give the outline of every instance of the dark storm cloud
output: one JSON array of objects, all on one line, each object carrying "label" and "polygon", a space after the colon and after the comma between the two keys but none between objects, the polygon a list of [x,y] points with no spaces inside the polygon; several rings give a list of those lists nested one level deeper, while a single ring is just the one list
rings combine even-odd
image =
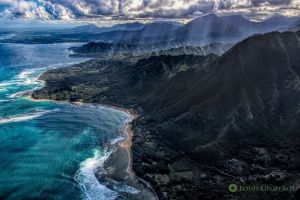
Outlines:
[{"label": "dark storm cloud", "polygon": [[264,3],[269,3],[271,5],[288,5],[293,1],[291,0],[251,0],[251,1],[254,6],[258,6]]}]

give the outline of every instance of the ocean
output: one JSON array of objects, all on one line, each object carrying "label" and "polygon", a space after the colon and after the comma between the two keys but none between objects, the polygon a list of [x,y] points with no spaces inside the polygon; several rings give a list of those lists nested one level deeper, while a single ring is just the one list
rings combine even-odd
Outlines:
[{"label": "ocean", "polygon": [[23,199],[65,199],[69,200],[84,199],[102,199],[106,200],[120,198],[120,194],[116,191],[109,189],[98,181],[95,174],[99,169],[109,154],[108,144],[113,144],[123,135],[122,131],[125,122],[128,117],[126,113],[114,109],[93,105],[79,105],[60,102],[42,101],[32,101],[28,96],[32,90],[42,87],[42,83],[37,79],[40,74],[48,69],[65,66],[84,61],[86,58],[74,58],[67,56],[71,53],[67,49],[75,44],[66,44],[0,44],[0,199],[18,200]]}]

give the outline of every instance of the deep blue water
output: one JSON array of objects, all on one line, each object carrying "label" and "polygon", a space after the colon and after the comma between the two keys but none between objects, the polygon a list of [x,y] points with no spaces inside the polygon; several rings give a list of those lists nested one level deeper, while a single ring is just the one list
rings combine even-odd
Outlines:
[{"label": "deep blue water", "polygon": [[15,44],[0,44],[0,199],[65,199],[69,200],[84,199],[113,199],[117,196],[116,192],[110,190],[98,182],[94,174],[95,170],[100,167],[106,156],[105,146],[122,135],[121,130],[127,117],[125,113],[115,110],[97,106],[87,105],[72,105],[67,103],[43,102],[31,101],[26,94],[32,90],[41,87],[41,83],[37,81],[38,75],[50,68],[68,65],[85,60],[81,58],[68,58],[68,48],[76,44],[31,45]]}]

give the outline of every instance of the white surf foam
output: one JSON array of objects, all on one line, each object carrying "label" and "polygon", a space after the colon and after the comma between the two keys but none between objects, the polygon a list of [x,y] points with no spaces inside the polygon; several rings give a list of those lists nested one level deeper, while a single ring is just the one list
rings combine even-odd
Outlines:
[{"label": "white surf foam", "polygon": [[22,85],[26,85],[39,84],[42,82],[40,81],[39,80],[39,76],[42,74],[38,75],[35,74],[39,73],[43,73],[42,72],[47,70],[54,69],[61,67],[69,66],[79,63],[77,62],[71,62],[67,63],[59,63],[50,65],[46,67],[43,67],[31,69],[27,69],[21,72],[20,74],[15,77],[20,80],[22,81],[20,81]]},{"label": "white surf foam", "polygon": [[123,140],[125,139],[123,138],[125,137],[122,136],[118,137],[114,139],[110,142],[113,146],[114,145]]},{"label": "white surf foam", "polygon": [[24,115],[19,115],[6,118],[0,118],[0,124],[4,124],[18,122],[26,121],[30,120],[43,116],[43,115],[48,113],[51,112],[58,110],[56,109],[52,110],[38,110],[34,112]]},{"label": "white surf foam", "polygon": [[35,89],[31,90],[28,90],[15,93],[8,96],[8,98],[18,98],[24,96],[32,94],[30,93]]},{"label": "white surf foam", "polygon": [[83,192],[83,197],[84,199],[93,200],[113,200],[117,198],[118,194],[118,193],[109,189],[104,185],[101,184],[98,180],[95,175],[95,170],[102,166],[105,160],[109,157],[111,153],[109,152],[104,153],[104,155],[101,155],[101,153],[98,149],[94,151],[94,156],[90,158],[87,159],[81,163],[81,166],[75,177],[75,178],[79,183],[82,188]]},{"label": "white surf foam", "polygon": [[12,38],[16,36],[15,34],[2,34],[4,35],[0,35],[0,40],[3,40]]},{"label": "white surf foam", "polygon": [[0,89],[1,91],[6,90],[6,87],[12,84],[8,82],[1,82],[0,85]]},{"label": "white surf foam", "polygon": [[20,79],[23,86],[24,85],[30,85],[37,84],[39,83],[38,78],[39,77],[32,75],[36,72],[40,70],[40,69],[36,68],[38,69],[31,69],[23,71],[18,75],[17,74],[17,79]]},{"label": "white surf foam", "polygon": [[17,77],[21,79],[27,79],[29,76],[30,75],[35,72],[32,70],[28,70],[26,71],[22,71]]},{"label": "white surf foam", "polygon": [[[79,63],[83,61],[77,61],[79,62],[74,62],[60,63],[50,65],[46,68],[44,68],[45,69],[54,69],[62,67],[66,67],[74,65]],[[43,69],[43,68],[41,68],[39,69]]]},{"label": "white surf foam", "polygon": [[5,83],[0,83],[0,87],[4,87],[10,85],[11,85],[11,83],[3,82]]},{"label": "white surf foam", "polygon": [[17,85],[21,84],[21,81],[17,80],[9,80],[11,81],[2,82],[0,83],[0,87],[5,87],[15,85]]},{"label": "white surf foam", "polygon": [[1,103],[13,102],[15,100],[0,100],[0,104]]},{"label": "white surf foam", "polygon": [[0,92],[5,91],[3,92],[7,91],[8,91],[8,90],[11,86],[20,83],[17,81],[8,81],[6,82],[0,82]]},{"label": "white surf foam", "polygon": [[112,180],[109,181],[112,182],[114,184],[113,189],[118,192],[121,193],[125,193],[138,194],[140,191],[133,187],[127,185],[123,183]]}]

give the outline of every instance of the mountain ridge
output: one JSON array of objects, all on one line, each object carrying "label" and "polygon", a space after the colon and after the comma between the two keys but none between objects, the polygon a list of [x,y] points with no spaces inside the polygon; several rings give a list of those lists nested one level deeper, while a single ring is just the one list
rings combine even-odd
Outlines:
[{"label": "mountain ridge", "polygon": [[84,27],[74,28],[83,31],[81,32],[75,31],[71,29],[65,30],[32,31],[21,33],[16,33],[16,36],[0,41],[2,42],[35,44],[36,43],[78,42],[96,42],[119,43],[125,43],[133,45],[141,45],[145,43],[151,44],[159,42],[172,43],[178,42],[192,45],[203,46],[212,43],[236,43],[254,34],[264,33],[274,31],[286,30],[294,24],[300,18],[294,17],[273,16],[274,17],[261,22],[257,22],[251,21],[240,15],[218,16],[212,14],[196,18],[184,25],[177,23],[165,21],[148,23],[148,24],[135,23],[121,24],[110,27],[100,27],[98,28],[93,25],[88,25]]},{"label": "mountain ridge", "polygon": [[[129,64],[101,61],[92,61],[69,68],[51,70],[40,77],[46,82],[46,87],[31,94],[35,98],[47,98],[62,100],[107,103],[135,109],[142,115],[134,121],[133,156],[133,167],[136,174],[152,184],[160,197],[170,199],[198,199],[203,197],[213,199],[227,198],[250,199],[293,199],[295,193],[247,193],[247,198],[241,193],[229,194],[227,188],[232,181],[238,184],[274,184],[296,186],[299,179],[300,156],[299,142],[300,114],[298,109],[300,100],[300,59],[298,55],[300,51],[300,32],[272,33],[253,36],[244,40],[219,57],[211,55],[206,57],[184,56],[175,57],[169,56],[153,57]],[[84,70],[85,74],[77,74]]]},{"label": "mountain ridge", "polygon": [[70,30],[70,31],[84,33],[100,33],[113,31],[118,30],[125,30],[132,31],[142,29],[144,26],[144,24],[139,22],[131,22],[133,23],[118,24],[108,27],[99,27],[94,24],[90,24],[76,27]]},{"label": "mountain ridge", "polygon": [[155,23],[155,22],[147,24],[141,30],[135,31],[119,31],[117,30],[110,32],[103,33],[97,36],[98,40],[108,41],[118,43],[140,44],[161,41],[181,40],[187,42],[199,45],[206,45],[219,42],[224,43],[236,43],[254,34],[265,33],[287,28],[294,23],[298,18],[279,16],[274,16],[261,22],[253,22],[241,15],[218,16],[215,14],[211,14],[196,18],[185,24],[177,27],[174,23],[165,22]]}]

